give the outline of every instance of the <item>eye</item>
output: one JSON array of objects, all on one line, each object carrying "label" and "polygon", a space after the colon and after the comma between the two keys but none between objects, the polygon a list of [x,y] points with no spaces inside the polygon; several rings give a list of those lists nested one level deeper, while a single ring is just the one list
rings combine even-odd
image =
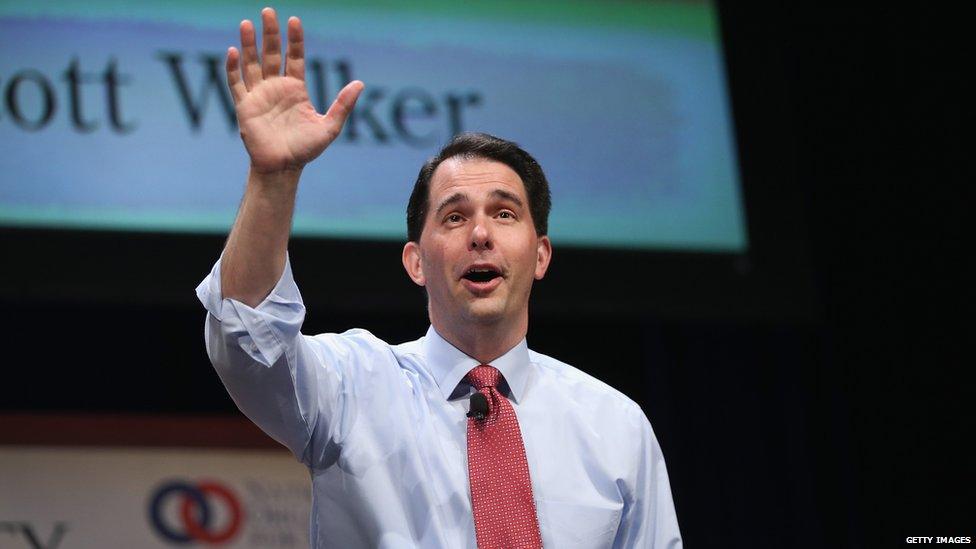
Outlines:
[{"label": "eye", "polygon": [[461,214],[453,213],[448,215],[444,220],[450,223],[457,223],[461,222],[463,218],[462,218]]},{"label": "eye", "polygon": [[508,210],[504,210],[500,212],[499,212],[498,216],[501,218],[506,219],[515,219],[515,217],[514,213]]}]

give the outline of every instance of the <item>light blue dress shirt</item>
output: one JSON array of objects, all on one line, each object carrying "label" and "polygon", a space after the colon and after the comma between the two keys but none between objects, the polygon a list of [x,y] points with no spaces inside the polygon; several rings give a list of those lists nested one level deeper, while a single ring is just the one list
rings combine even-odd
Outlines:
[{"label": "light blue dress shirt", "polygon": [[[219,261],[195,292],[208,311],[205,333],[208,354],[221,380],[240,409],[268,434],[289,448],[310,469],[313,494],[310,527],[311,545],[323,548],[475,548],[476,540],[467,469],[466,415],[472,389],[462,377],[480,363],[449,344],[432,328],[419,340],[393,346],[358,328],[341,334],[301,335],[305,309],[289,264],[270,295],[255,309],[231,299],[221,299]],[[682,544],[663,455],[650,425],[638,405],[613,388],[568,365],[528,349],[525,339],[493,363],[508,382],[499,388],[514,406],[522,432],[543,543],[548,549],[591,548],[680,548]]]}]

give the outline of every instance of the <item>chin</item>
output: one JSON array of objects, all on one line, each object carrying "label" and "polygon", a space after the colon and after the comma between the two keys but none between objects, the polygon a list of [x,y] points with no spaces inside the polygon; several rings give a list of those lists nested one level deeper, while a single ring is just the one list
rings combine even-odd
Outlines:
[{"label": "chin", "polygon": [[465,315],[470,320],[478,324],[494,324],[502,321],[505,317],[505,313],[503,304],[494,302],[489,302],[489,300],[481,300],[483,301],[473,303],[468,308]]}]

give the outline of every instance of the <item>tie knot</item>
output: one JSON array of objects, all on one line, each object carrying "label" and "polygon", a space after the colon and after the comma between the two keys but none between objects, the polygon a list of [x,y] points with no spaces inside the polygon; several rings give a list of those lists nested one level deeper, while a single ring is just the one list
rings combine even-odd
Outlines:
[{"label": "tie knot", "polygon": [[475,387],[476,391],[486,387],[494,387],[498,384],[500,373],[496,368],[488,365],[479,365],[469,371],[465,377],[466,381]]}]

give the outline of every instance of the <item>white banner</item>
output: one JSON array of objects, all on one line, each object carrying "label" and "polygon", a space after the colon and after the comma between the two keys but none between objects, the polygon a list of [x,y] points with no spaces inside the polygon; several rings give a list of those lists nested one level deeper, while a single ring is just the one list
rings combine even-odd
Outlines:
[{"label": "white banner", "polygon": [[148,449],[25,447],[0,447],[0,548],[62,549],[79,548],[165,548],[181,546],[210,546],[269,549],[274,548],[308,547],[308,526],[311,488],[307,470],[286,451],[266,450]]}]

